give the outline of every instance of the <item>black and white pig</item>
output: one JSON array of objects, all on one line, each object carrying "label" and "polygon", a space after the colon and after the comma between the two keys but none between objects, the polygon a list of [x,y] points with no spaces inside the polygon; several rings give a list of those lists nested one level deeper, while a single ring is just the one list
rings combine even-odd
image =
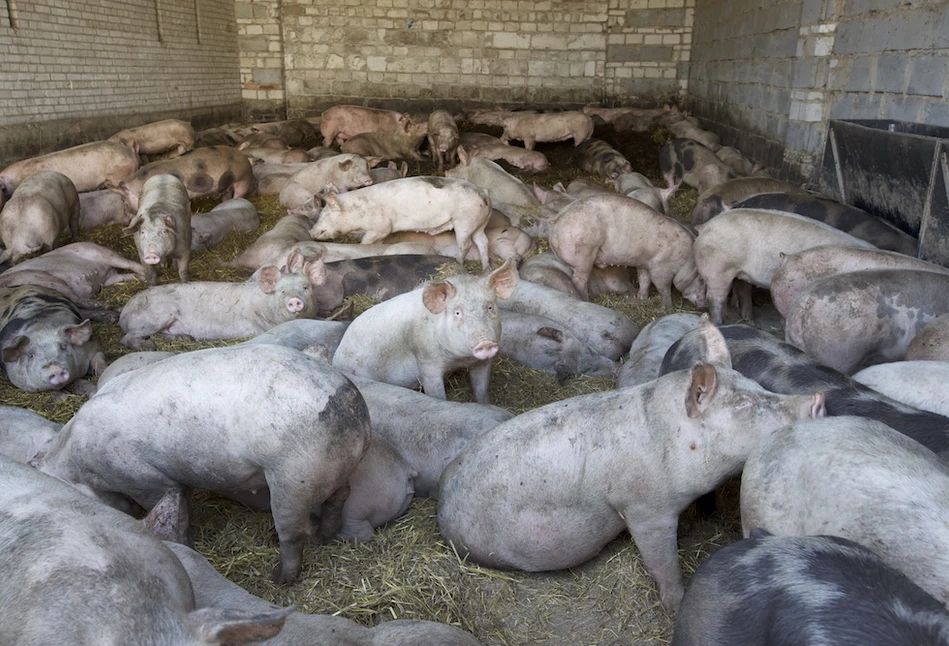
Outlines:
[{"label": "black and white pig", "polygon": [[824,415],[823,396],[785,396],[772,394],[730,368],[730,359],[723,338],[706,320],[698,329],[707,341],[708,360],[638,387],[577,396],[528,411],[474,439],[445,470],[440,483],[438,517],[441,534],[454,545],[460,555],[487,566],[539,572],[574,567],[592,558],[625,528],[631,532],[649,572],[656,578],[664,608],[676,611],[684,591],[676,546],[678,516],[691,502],[740,471],[746,459],[761,440],[794,420]]}]

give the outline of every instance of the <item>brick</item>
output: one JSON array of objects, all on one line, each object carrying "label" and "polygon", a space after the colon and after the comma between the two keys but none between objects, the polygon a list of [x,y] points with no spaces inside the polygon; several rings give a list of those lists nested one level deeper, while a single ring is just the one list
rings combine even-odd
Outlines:
[{"label": "brick", "polygon": [[945,91],[946,79],[949,75],[949,57],[943,56],[928,55],[915,57],[911,60],[910,69],[910,77],[907,90],[909,94],[929,96],[944,96]]},{"label": "brick", "polygon": [[874,91],[885,92],[901,93],[904,91],[907,66],[907,57],[902,55],[891,55],[881,56],[878,60],[875,81],[873,87]]},{"label": "brick", "polygon": [[640,61],[644,60],[651,61],[672,61],[674,51],[671,46],[655,45],[617,45],[607,47],[607,61]]}]

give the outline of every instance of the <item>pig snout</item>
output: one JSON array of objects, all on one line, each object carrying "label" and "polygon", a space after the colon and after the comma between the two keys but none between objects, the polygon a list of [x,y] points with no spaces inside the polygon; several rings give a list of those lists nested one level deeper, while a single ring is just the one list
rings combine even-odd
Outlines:
[{"label": "pig snout", "polygon": [[294,297],[287,300],[286,306],[288,311],[292,313],[299,313],[304,309],[305,305],[301,298]]},{"label": "pig snout", "polygon": [[153,265],[158,265],[161,261],[161,257],[158,253],[152,252],[146,252],[142,257],[142,261],[146,264]]},{"label": "pig snout", "polygon": [[472,352],[475,357],[482,360],[489,359],[495,356],[499,348],[498,343],[487,341],[478,344],[473,350]]},{"label": "pig snout", "polygon": [[60,386],[69,382],[70,378],[70,373],[68,369],[56,363],[52,363],[45,366],[48,377],[48,382],[54,386]]}]

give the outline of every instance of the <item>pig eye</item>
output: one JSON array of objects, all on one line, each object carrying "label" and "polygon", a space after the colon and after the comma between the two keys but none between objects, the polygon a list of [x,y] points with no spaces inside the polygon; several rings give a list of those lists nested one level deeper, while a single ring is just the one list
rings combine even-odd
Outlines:
[{"label": "pig eye", "polygon": [[454,314],[456,318],[461,318],[462,316],[462,311],[460,308],[455,310]]}]

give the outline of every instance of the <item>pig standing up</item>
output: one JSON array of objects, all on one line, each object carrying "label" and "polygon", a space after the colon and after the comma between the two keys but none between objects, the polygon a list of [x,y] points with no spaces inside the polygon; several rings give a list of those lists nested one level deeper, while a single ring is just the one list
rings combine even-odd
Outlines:
[{"label": "pig standing up", "polygon": [[105,358],[97,342],[92,340],[92,327],[90,321],[81,318],[74,304],[56,292],[48,289],[28,285],[14,288],[0,288],[0,345],[4,370],[15,387],[32,392],[61,389],[93,370],[98,374],[105,368]]},{"label": "pig standing up", "polygon": [[730,368],[730,360],[723,338],[707,321],[703,326],[710,363],[699,362],[690,370],[667,375],[643,386],[574,397],[523,413],[473,440],[445,470],[439,487],[438,524],[444,539],[452,541],[459,554],[487,566],[540,572],[578,566],[591,558],[626,527],[631,532],[648,570],[657,579],[664,608],[675,612],[683,593],[676,543],[678,516],[692,501],[738,473],[760,440],[796,419],[823,415],[823,396],[785,396],[772,394]]},{"label": "pig standing up", "polygon": [[445,400],[444,376],[455,369],[468,368],[471,385],[477,402],[487,404],[491,362],[499,347],[501,321],[496,299],[509,297],[518,283],[515,265],[509,261],[483,278],[461,275],[434,282],[375,306],[357,317],[346,331],[333,359],[333,365],[343,371],[400,386],[411,387],[421,383],[426,395]]},{"label": "pig standing up", "polygon": [[428,144],[430,153],[436,161],[438,170],[442,171],[446,163],[453,164],[457,159],[457,151],[459,143],[459,132],[454,118],[446,110],[435,110],[429,115],[428,124]]},{"label": "pig standing up", "polygon": [[409,116],[400,112],[348,105],[338,105],[323,111],[320,123],[320,131],[323,137],[323,146],[328,147],[335,143],[341,143],[358,134],[369,132],[397,132],[405,129],[409,122]]},{"label": "pig standing up", "polygon": [[766,438],[748,460],[741,482],[741,519],[745,535],[756,527],[767,527],[778,536],[797,536],[826,533],[852,540],[874,550],[886,564],[900,571],[945,605],[949,602],[949,466],[929,450],[882,423],[860,417],[844,416],[796,423],[783,431]]},{"label": "pig standing up", "polygon": [[367,244],[378,242],[394,231],[417,231],[434,234],[453,229],[459,249],[457,260],[463,263],[473,241],[479,252],[483,270],[489,267],[488,242],[484,230],[491,216],[491,202],[486,191],[465,180],[439,177],[408,177],[338,195],[327,194],[326,204],[309,234],[316,240],[326,240],[357,231],[364,232],[360,243]]},{"label": "pig standing up", "polygon": [[169,174],[150,176],[143,185],[137,213],[123,231],[127,235],[133,235],[140,259],[144,266],[146,279],[150,285],[157,285],[156,265],[174,261],[181,282],[188,282],[192,235],[190,202],[187,190],[181,179]]},{"label": "pig standing up", "polygon": [[249,611],[237,608],[206,607],[197,611],[189,578],[175,555],[137,521],[90,499],[75,489],[29,467],[0,457],[0,506],[5,511],[0,522],[0,544],[17,548],[2,550],[0,561],[4,584],[0,597],[4,610],[0,617],[0,640],[7,644],[42,644],[139,643],[196,646],[255,643],[277,635],[289,610],[257,607]]},{"label": "pig standing up", "polygon": [[45,171],[31,176],[21,183],[6,206],[0,212],[0,238],[5,248],[0,257],[0,263],[10,261],[14,264],[23,258],[55,247],[59,235],[68,228],[71,232],[73,241],[77,240],[79,225],[79,199],[77,191],[69,178],[59,172]]},{"label": "pig standing up", "polygon": [[619,265],[637,267],[639,279],[639,298],[647,298],[651,281],[658,289],[665,307],[672,308],[671,289],[673,285],[692,303],[701,308],[705,303],[705,285],[695,265],[692,254],[693,238],[690,232],[675,220],[661,214],[637,201],[618,195],[598,195],[577,200],[564,209],[553,226],[549,240],[551,248],[562,260],[573,268],[573,281],[582,298],[589,298],[588,281],[593,266]]},{"label": "pig standing up", "polygon": [[185,335],[197,339],[218,339],[237,338],[259,334],[285,321],[300,318],[315,318],[318,309],[313,287],[325,281],[325,268],[320,260],[304,262],[297,253],[288,260],[288,272],[284,273],[272,265],[261,269],[255,282],[239,283],[210,282],[164,285],[149,288],[133,296],[122,309],[118,322],[124,333],[120,343],[134,349],[154,349],[154,344],[146,338],[157,333],[173,336]]},{"label": "pig standing up", "polygon": [[174,119],[169,119],[123,130],[110,137],[108,141],[121,143],[131,148],[139,155],[156,155],[163,154],[167,158],[172,158],[183,155],[194,148],[195,140],[195,134],[191,125],[187,122]]},{"label": "pig standing up", "polygon": [[949,614],[944,606],[866,547],[837,536],[775,537],[763,530],[753,529],[750,538],[734,543],[714,553],[700,566],[691,579],[676,622],[672,646],[806,646],[822,640],[816,636],[832,636],[834,646],[885,646],[899,644],[934,646],[945,644],[949,635]]},{"label": "pig standing up", "polygon": [[208,349],[176,355],[113,379],[83,405],[36,464],[38,469],[72,484],[113,506],[128,506],[124,496],[150,511],[167,492],[198,488],[221,492],[253,492],[267,485],[280,548],[280,563],[275,572],[276,583],[292,583],[300,573],[303,549],[310,533],[310,512],[321,510],[321,538],[332,538],[341,528],[341,510],[350,489],[347,480],[369,447],[369,413],[356,387],[329,365],[295,350],[267,344]]},{"label": "pig standing up", "polygon": [[279,193],[280,205],[287,209],[288,215],[305,215],[313,217],[320,213],[321,203],[318,196],[328,192],[341,192],[372,185],[372,179],[369,173],[369,165],[366,159],[356,154],[346,153],[308,164],[291,177]]},{"label": "pig standing up", "polygon": [[556,142],[573,139],[575,147],[590,137],[593,131],[593,123],[590,117],[578,111],[563,111],[565,112],[545,113],[513,112],[500,118],[500,125],[505,129],[500,139],[505,143],[513,139],[523,141],[526,150],[533,150],[535,142]]},{"label": "pig standing up", "polygon": [[248,232],[256,230],[260,225],[260,219],[256,207],[246,199],[238,198],[222,202],[213,208],[210,212],[203,214],[193,214],[191,220],[192,235],[191,240],[191,250],[209,249],[220,243],[231,231],[243,231]]},{"label": "pig standing up", "polygon": [[0,189],[9,197],[19,184],[30,176],[43,171],[53,171],[61,173],[70,179],[78,192],[94,191],[107,181],[118,182],[127,179],[139,168],[139,158],[132,149],[120,143],[100,141],[89,143],[17,162],[5,168],[0,174]]}]

